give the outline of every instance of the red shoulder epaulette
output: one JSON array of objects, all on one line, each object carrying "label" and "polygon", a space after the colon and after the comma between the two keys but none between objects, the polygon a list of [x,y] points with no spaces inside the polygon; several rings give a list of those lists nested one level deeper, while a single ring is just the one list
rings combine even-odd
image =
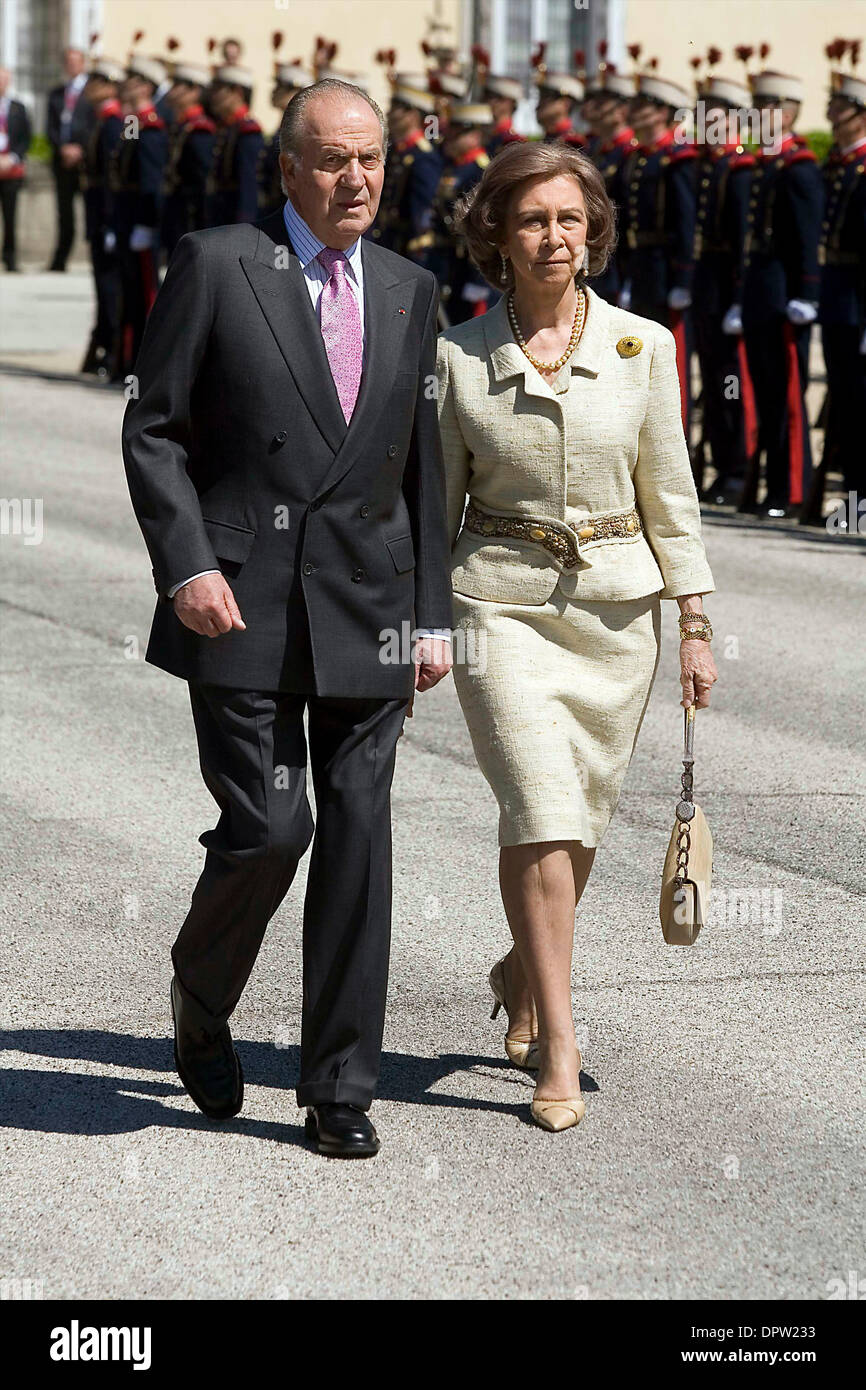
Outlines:
[{"label": "red shoulder epaulette", "polygon": [[140,125],[142,129],[161,130],[165,130],[165,122],[152,107],[140,113]]},{"label": "red shoulder epaulette", "polygon": [[580,149],[586,148],[587,142],[584,136],[577,132],[568,132],[561,137],[564,143],[570,146]]},{"label": "red shoulder epaulette", "polygon": [[754,155],[745,151],[740,153],[736,153],[731,157],[730,167],[732,170],[751,169],[755,167],[757,162]]},{"label": "red shoulder epaulette", "polygon": [[99,112],[99,119],[104,119],[111,116],[122,116],[123,112],[119,100],[115,99],[108,99]]},{"label": "red shoulder epaulette", "polygon": [[670,151],[669,158],[671,163],[680,162],[686,159],[697,157],[697,147],[692,144],[676,144]]},{"label": "red shoulder epaulette", "polygon": [[813,151],[809,147],[792,148],[788,151],[783,152],[783,156],[786,166],[799,162],[809,162],[816,163],[816,157]]},{"label": "red shoulder epaulette", "polygon": [[255,133],[261,133],[261,125],[253,118],[248,116],[244,118],[238,123],[239,131],[244,134]]},{"label": "red shoulder epaulette", "polygon": [[515,131],[504,132],[503,139],[503,144],[520,143],[525,142],[526,137]]},{"label": "red shoulder epaulette", "polygon": [[212,120],[205,116],[195,117],[192,121],[185,123],[185,128],[191,132],[201,132],[214,133],[216,129],[216,125]]}]

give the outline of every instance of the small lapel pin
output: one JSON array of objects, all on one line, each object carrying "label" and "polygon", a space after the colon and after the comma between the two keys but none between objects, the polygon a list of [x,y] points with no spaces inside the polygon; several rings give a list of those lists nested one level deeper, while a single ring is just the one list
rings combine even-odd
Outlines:
[{"label": "small lapel pin", "polygon": [[616,349],[619,355],[624,358],[630,358],[639,354],[642,350],[643,344],[641,339],[634,337],[626,337],[619,340],[616,345]]},{"label": "small lapel pin", "polygon": [[403,306],[398,308],[398,313],[402,314],[406,314],[406,310]]}]

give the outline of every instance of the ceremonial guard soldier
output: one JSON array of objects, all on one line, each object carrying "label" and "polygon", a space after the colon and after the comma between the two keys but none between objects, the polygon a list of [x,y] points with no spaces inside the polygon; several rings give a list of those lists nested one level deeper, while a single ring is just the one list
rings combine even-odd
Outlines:
[{"label": "ceremonial guard soldier", "polygon": [[637,142],[628,120],[629,102],[634,89],[633,80],[617,72],[613,65],[602,62],[595,75],[587,77],[584,116],[595,138],[587,151],[602,175],[607,193],[614,206],[620,235],[617,246],[604,271],[591,280],[592,289],[610,303],[617,304],[622,290],[625,248],[622,232],[625,215],[625,191],[624,174],[628,157]]},{"label": "ceremonial guard soldier", "polygon": [[445,164],[434,199],[433,218],[427,267],[437,276],[440,287],[442,316],[449,326],[466,320],[485,311],[492,293],[491,288],[469,260],[464,241],[454,230],[454,212],[458,200],[480,181],[489,159],[482,142],[482,131],[492,125],[492,111],[485,104],[467,103],[452,107],[445,145]]},{"label": "ceremonial guard soldier", "polygon": [[174,67],[173,82],[168,94],[168,101],[174,114],[174,120],[168,131],[168,152],[162,187],[162,243],[169,257],[178,240],[188,232],[199,230],[206,225],[206,198],[207,182],[213,159],[215,124],[205,113],[202,98],[209,85],[210,73],[206,66],[179,61]]},{"label": "ceremonial guard soldier", "polygon": [[543,61],[545,45],[539,44],[531,60],[534,68],[537,91],[536,118],[543,131],[544,142],[563,141],[578,148],[583,148],[586,144],[585,137],[573,127],[573,115],[585,99],[585,88],[579,77],[570,73],[547,71]]},{"label": "ceremonial guard soldier", "polygon": [[[259,194],[258,198],[259,216],[264,217],[282,208],[285,202],[285,195],[282,190],[282,177],[279,162],[281,121],[275,132],[263,146],[259,156],[258,179]],[[275,60],[274,71],[274,86],[271,96],[271,106],[282,114],[297,92],[313,84],[314,76],[299,63],[281,63]],[[275,46],[277,38],[283,36],[274,34]]]},{"label": "ceremonial guard soldier", "polygon": [[125,76],[123,66],[106,57],[92,59],[84,93],[95,114],[85,145],[82,180],[85,214],[85,230],[90,249],[96,304],[96,318],[81,370],[110,380],[115,374],[118,360],[120,313],[120,279],[115,234],[109,224],[108,170],[112,154],[121,137],[123,126],[122,110],[118,96],[119,87]]},{"label": "ceremonial guard soldier", "polygon": [[210,90],[210,109],[217,122],[212,166],[208,184],[207,215],[208,225],[213,226],[255,221],[258,216],[258,163],[264,142],[260,125],[249,113],[253,82],[251,71],[245,67],[227,64],[217,69]]},{"label": "ceremonial guard soldier", "polygon": [[625,197],[625,282],[620,298],[621,306],[665,325],[674,333],[684,424],[687,439],[690,414],[690,325],[687,314],[691,302],[692,264],[696,209],[696,150],[673,125],[676,111],[692,110],[691,96],[680,86],[650,71],[637,74],[637,89],[630,106],[630,117],[637,142],[629,155],[624,173]]},{"label": "ceremonial guard soldier", "polygon": [[[824,460],[837,460],[847,490],[866,497],[866,447],[863,440],[863,420],[866,403],[866,80],[853,74],[838,72],[833,74],[827,115],[833,127],[834,143],[825,171],[826,206],[819,249],[820,276],[820,321],[829,392],[829,408]],[[809,520],[820,520],[820,498],[814,499]]]},{"label": "ceremonial guard soldier", "polygon": [[811,327],[817,316],[819,292],[818,250],[823,210],[822,177],[813,153],[793,129],[803,96],[802,82],[796,77],[765,71],[750,78],[753,105],[761,112],[763,140],[752,175],[743,264],[742,322],[749,369],[754,388],[759,428],[759,445],[741,503],[746,510],[755,506],[759,452],[765,455],[766,495],[760,510],[766,516],[782,517],[802,506],[811,483],[811,450],[805,400]]},{"label": "ceremonial guard soldier", "polygon": [[489,105],[493,119],[493,127],[485,148],[489,157],[493,158],[498,151],[506,145],[523,141],[525,137],[518,133],[513,126],[514,113],[523,96],[523,89],[519,80],[505,76],[487,74],[484,79],[481,99]]},{"label": "ceremonial guard soldier", "polygon": [[157,265],[162,189],[168,150],[166,126],[152,104],[153,93],[164,77],[164,69],[153,59],[131,55],[119,96],[124,113],[122,136],[113,149],[109,168],[110,223],[116,239],[121,285],[120,359],[116,365],[116,375],[120,380],[133,370],[147,317],[158,289]]},{"label": "ceremonial guard soldier", "polygon": [[420,264],[426,264],[432,240],[433,206],[443,169],[442,156],[425,133],[424,122],[435,117],[435,97],[427,88],[427,79],[422,75],[399,74],[394,77],[388,116],[390,145],[386,161],[382,194],[376,222],[367,235],[372,240]]},{"label": "ceremonial guard soldier", "polygon": [[742,337],[739,308],[729,317],[730,309],[742,303],[742,254],[754,157],[743,150],[738,113],[749,109],[752,95],[744,84],[713,74],[698,83],[698,196],[694,248],[693,313],[696,346],[702,380],[703,436],[716,476],[705,496],[718,504],[740,502],[747,462],[757,444],[757,424],[754,400]]}]

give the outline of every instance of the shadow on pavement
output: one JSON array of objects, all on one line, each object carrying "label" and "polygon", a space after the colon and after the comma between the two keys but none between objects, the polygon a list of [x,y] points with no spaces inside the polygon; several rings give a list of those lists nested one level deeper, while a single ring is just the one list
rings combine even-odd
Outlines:
[{"label": "shadow on pavement", "polygon": [[[97,1030],[51,1030],[25,1029],[0,1032],[0,1050],[168,1074],[171,1080],[102,1076],[76,1071],[46,1071],[7,1067],[0,1074],[0,1127],[54,1133],[93,1135],[131,1132],[152,1126],[223,1130],[292,1144],[304,1143],[300,1121],[296,1125],[256,1120],[249,1102],[245,1113],[230,1122],[213,1123],[194,1108],[175,1074],[170,1040]],[[504,1059],[457,1053],[432,1058],[386,1051],[383,1055],[377,1100],[499,1113],[527,1119],[532,1086],[531,1074],[517,1071]],[[236,1040],[248,1086],[267,1086],[286,1091],[291,1109],[301,1050],[296,1045],[280,1048],[269,1042]],[[434,1092],[430,1088],[449,1077],[479,1071],[500,1083],[507,1080],[515,1085],[515,1101],[502,1102],[481,1097]],[[583,1092],[598,1091],[598,1086],[585,1072],[580,1075]],[[180,1098],[186,1102],[183,1111],[161,1102]]]}]

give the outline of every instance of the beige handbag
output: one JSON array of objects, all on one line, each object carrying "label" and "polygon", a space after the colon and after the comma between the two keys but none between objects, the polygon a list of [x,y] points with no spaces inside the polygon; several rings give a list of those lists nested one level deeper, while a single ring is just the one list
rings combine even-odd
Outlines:
[{"label": "beige handbag", "polygon": [[693,945],[708,914],[711,882],[713,845],[711,833],[704,814],[693,798],[693,747],[696,705],[684,710],[684,743],[682,785],[682,796],[676,807],[676,819],[663,868],[659,912],[665,943],[673,945]]}]

